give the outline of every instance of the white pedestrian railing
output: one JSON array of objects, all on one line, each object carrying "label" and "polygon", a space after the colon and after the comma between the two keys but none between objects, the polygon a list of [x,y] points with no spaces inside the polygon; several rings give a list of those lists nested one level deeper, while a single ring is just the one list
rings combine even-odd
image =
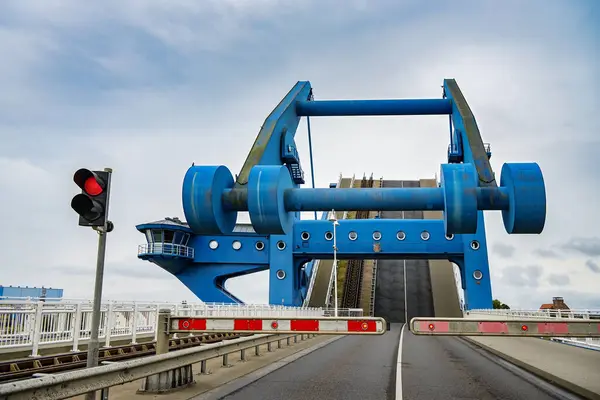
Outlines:
[{"label": "white pedestrian railing", "polygon": [[[565,319],[573,319],[596,320],[600,321],[600,310],[592,309],[553,310],[526,310],[483,309],[479,310],[470,310],[464,313],[466,317],[475,319],[483,317],[502,319],[549,319],[554,320],[558,318]],[[551,340],[586,348],[594,350],[600,350],[600,338],[575,338],[553,337]]]},{"label": "white pedestrian railing", "polygon": [[138,255],[169,255],[182,257],[194,259],[194,248],[192,247],[177,244],[167,243],[147,243],[138,246]]},{"label": "white pedestrian railing", "polygon": [[[26,351],[31,350],[31,356],[38,356],[40,348],[51,347],[71,347],[71,351],[79,351],[81,345],[88,341],[91,334],[92,302],[88,300],[70,300],[40,301],[36,299],[5,299],[0,299],[0,353]],[[321,308],[308,308],[262,305],[248,305],[205,303],[192,303],[126,302],[110,301],[102,304],[99,337],[102,345],[108,347],[116,341],[125,341],[136,344],[139,338],[156,339],[158,313],[158,309],[170,309],[174,315],[194,317],[203,316],[238,316],[242,317],[289,316],[324,316],[327,311]],[[356,310],[346,312],[356,314]]]},{"label": "white pedestrian railing", "polygon": [[[364,311],[365,310],[356,308],[357,309],[351,308],[353,309],[338,308],[338,317],[361,317],[364,315]],[[333,308],[327,308],[323,309],[323,316],[328,317],[334,317],[335,315],[335,309]]]},{"label": "white pedestrian railing", "polygon": [[500,315],[516,319],[525,317],[538,318],[542,318],[546,317],[551,318],[589,319],[600,319],[600,310],[590,309],[555,310],[530,310],[522,309],[524,310],[516,309],[481,309],[479,310],[468,310],[471,314],[475,313],[479,314]]}]

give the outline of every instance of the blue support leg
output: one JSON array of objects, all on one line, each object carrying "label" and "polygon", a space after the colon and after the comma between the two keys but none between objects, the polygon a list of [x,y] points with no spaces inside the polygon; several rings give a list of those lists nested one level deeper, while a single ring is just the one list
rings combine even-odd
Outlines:
[{"label": "blue support leg", "polygon": [[263,271],[269,267],[262,266],[227,264],[204,264],[190,267],[175,275],[178,279],[204,302],[229,303],[244,303],[224,288],[227,279]]},{"label": "blue support leg", "polygon": [[464,256],[456,261],[460,268],[463,287],[465,294],[465,309],[488,309],[492,308],[492,302],[491,281],[485,232],[485,226],[483,216],[483,212],[479,211],[477,230],[476,234],[463,235]]},{"label": "blue support leg", "polygon": [[300,306],[303,301],[299,285],[299,266],[294,266],[293,241],[292,233],[287,235],[270,235],[269,258],[270,258],[269,289],[269,303],[275,305],[296,306]]},{"label": "blue support leg", "polygon": [[295,289],[296,293],[295,298],[298,298],[300,302],[298,305],[301,305],[305,303],[309,283],[310,279],[310,275],[307,274],[306,269],[308,265],[304,259],[299,259],[294,256],[293,268],[296,273],[297,279],[297,286]]}]

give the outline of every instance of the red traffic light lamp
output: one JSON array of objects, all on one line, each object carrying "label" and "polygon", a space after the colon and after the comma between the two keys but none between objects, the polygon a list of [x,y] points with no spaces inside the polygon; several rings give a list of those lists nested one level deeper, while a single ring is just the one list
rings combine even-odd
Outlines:
[{"label": "red traffic light lamp", "polygon": [[108,204],[109,172],[101,171],[92,171],[83,168],[76,171],[73,177],[74,182],[81,188],[82,192],[74,197],[71,202],[71,206],[79,215],[79,225],[89,227],[104,227],[106,223]]}]

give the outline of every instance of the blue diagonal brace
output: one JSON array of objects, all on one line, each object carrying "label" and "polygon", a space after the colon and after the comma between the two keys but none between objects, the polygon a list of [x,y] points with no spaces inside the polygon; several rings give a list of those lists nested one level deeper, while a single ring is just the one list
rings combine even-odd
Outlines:
[{"label": "blue diagonal brace", "polygon": [[296,102],[308,100],[311,94],[311,88],[310,83],[301,81],[296,84],[266,119],[257,137],[237,178],[235,187],[240,188],[247,184],[251,168],[257,165],[282,165],[280,146],[282,133],[285,131],[294,135],[299,124],[300,118],[296,113]]},{"label": "blue diagonal brace", "polygon": [[473,114],[465,98],[454,79],[444,79],[444,93],[445,97],[452,100],[452,122],[455,129],[460,131],[462,139],[464,156],[464,163],[472,162],[476,167],[479,180],[479,186],[497,186],[497,183],[479,130]]}]

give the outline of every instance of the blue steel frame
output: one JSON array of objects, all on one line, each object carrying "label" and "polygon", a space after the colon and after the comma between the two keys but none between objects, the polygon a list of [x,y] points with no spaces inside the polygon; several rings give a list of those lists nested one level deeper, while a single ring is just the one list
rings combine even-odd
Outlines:
[{"label": "blue steel frame", "polygon": [[[269,303],[301,306],[306,296],[314,259],[333,259],[332,224],[326,220],[300,220],[300,211],[359,210],[444,210],[444,220],[340,220],[337,229],[337,255],[339,259],[446,259],[459,265],[467,309],[492,308],[492,299],[483,210],[501,210],[507,233],[541,233],[546,220],[545,189],[541,171],[535,163],[503,165],[500,188],[497,183],[489,161],[491,154],[483,143],[473,115],[455,81],[447,78],[442,99],[314,101],[309,82],[298,82],[267,118],[236,180],[225,166],[192,166],[184,177],[182,200],[191,238],[188,245],[195,249],[193,259],[155,252],[139,253],[140,258],[154,262],[173,274],[203,301],[218,302],[242,302],[225,289],[224,284],[228,278],[269,270]],[[448,152],[448,164],[442,164],[441,184],[439,188],[377,189],[300,189],[304,177],[294,138],[301,116],[398,115],[449,115],[451,141]],[[234,232],[238,211],[249,211],[254,232]],[[158,225],[142,224],[136,227],[141,233]],[[160,229],[172,229],[169,224]]]}]

